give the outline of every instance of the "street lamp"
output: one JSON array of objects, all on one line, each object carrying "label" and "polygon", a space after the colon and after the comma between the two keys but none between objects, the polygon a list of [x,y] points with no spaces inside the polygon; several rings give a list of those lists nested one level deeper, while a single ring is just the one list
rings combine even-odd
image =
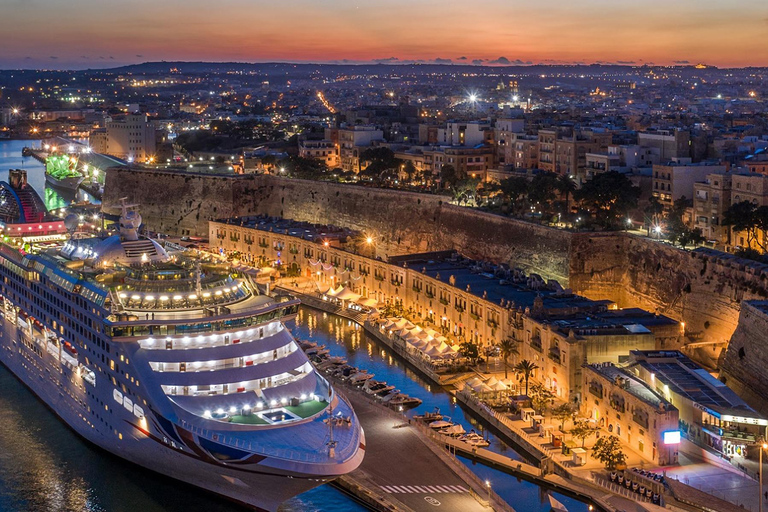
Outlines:
[{"label": "street lamp", "polygon": [[762,497],[763,489],[763,471],[762,456],[764,450],[768,449],[768,443],[763,442],[760,446],[759,457],[759,485],[758,494],[759,512],[763,512],[763,495]]},{"label": "street lamp", "polygon": [[488,492],[488,500],[490,506],[491,500],[491,485],[490,480],[486,480],[485,482]]}]

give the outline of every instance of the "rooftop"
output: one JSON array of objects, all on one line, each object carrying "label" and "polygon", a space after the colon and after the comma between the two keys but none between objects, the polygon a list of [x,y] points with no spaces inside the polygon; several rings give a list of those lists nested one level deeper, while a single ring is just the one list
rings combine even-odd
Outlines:
[{"label": "rooftop", "polygon": [[600,364],[585,365],[588,369],[612,383],[616,383],[618,378],[622,379],[622,388],[632,395],[646,403],[656,408],[663,404],[665,410],[675,410],[674,406],[639,378],[628,372],[610,363],[598,363]]},{"label": "rooftop", "polygon": [[631,364],[627,367],[627,371],[637,366],[652,374],[653,378],[668,387],[671,392],[716,412],[758,418],[763,417],[753,410],[733,391],[679,351],[645,351],[635,350],[630,352]]}]

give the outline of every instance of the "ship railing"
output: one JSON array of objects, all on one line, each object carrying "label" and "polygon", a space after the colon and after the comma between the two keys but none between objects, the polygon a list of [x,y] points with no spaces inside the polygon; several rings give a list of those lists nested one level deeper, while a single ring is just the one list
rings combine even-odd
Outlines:
[{"label": "ship railing", "polygon": [[271,457],[295,461],[314,463],[330,462],[334,460],[343,460],[350,457],[359,444],[359,429],[355,428],[354,437],[350,442],[346,443],[346,449],[341,451],[337,450],[334,459],[330,458],[325,448],[318,450],[296,450],[285,448],[278,448],[274,446],[241,439],[235,436],[221,434],[184,423],[185,427],[200,437],[216,442],[247,451]]}]

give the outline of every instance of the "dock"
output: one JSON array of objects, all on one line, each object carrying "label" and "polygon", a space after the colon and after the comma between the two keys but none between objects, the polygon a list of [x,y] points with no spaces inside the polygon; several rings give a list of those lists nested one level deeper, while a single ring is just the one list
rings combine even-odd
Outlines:
[{"label": "dock", "polygon": [[418,428],[412,424],[402,415],[376,402],[359,390],[334,381],[334,387],[346,396],[352,404],[364,429],[366,437],[366,454],[361,467],[351,474],[352,478],[368,490],[367,501],[371,500],[370,495],[379,495],[382,503],[389,503],[398,509],[419,512],[434,511],[437,506],[447,510],[458,510],[469,512],[487,512],[491,509],[498,512],[514,512],[513,508],[491,490],[487,489],[483,482],[459,461],[453,459]]}]

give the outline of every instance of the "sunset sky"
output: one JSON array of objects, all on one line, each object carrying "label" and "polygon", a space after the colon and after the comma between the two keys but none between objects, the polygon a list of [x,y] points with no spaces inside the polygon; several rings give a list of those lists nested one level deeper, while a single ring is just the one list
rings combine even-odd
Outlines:
[{"label": "sunset sky", "polygon": [[768,2],[764,0],[538,0],[534,1],[502,0],[468,1],[444,0],[100,0],[0,0],[0,68],[89,68],[159,60],[239,61],[244,62],[287,61],[323,62],[392,60],[396,61],[449,59],[457,63],[556,63],[593,62],[674,64],[702,62],[719,66],[768,66]]}]

